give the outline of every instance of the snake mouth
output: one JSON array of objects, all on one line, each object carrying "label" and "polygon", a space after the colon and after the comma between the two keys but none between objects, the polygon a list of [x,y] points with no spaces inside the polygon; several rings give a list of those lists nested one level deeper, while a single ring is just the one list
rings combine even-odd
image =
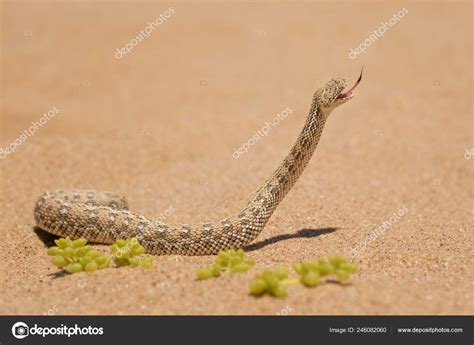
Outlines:
[{"label": "snake mouth", "polygon": [[362,78],[363,69],[362,67],[360,75],[353,87],[352,87],[347,91],[343,93],[341,93],[335,98],[338,99],[343,100],[347,100],[353,97],[353,90],[357,87],[360,82]]}]

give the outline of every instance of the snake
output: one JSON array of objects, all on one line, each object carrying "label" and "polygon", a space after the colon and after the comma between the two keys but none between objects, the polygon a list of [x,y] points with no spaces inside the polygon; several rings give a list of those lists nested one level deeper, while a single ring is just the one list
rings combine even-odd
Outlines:
[{"label": "snake", "polygon": [[306,167],[317,146],[328,116],[334,109],[352,99],[354,88],[361,82],[362,70],[359,78],[353,87],[344,92],[348,82],[342,78],[333,78],[315,91],[306,121],[295,143],[277,169],[255,193],[245,207],[235,214],[218,221],[210,221],[197,224],[170,224],[158,219],[150,219],[137,213],[131,212],[126,198],[118,194],[93,190],[73,189],[62,189],[45,192],[37,199],[33,211],[36,224],[41,229],[53,235],[74,239],[83,238],[92,243],[105,244],[112,244],[118,239],[136,238],[149,255],[213,255],[222,250],[239,249],[253,241],[262,231],[279,204],[294,185]]}]

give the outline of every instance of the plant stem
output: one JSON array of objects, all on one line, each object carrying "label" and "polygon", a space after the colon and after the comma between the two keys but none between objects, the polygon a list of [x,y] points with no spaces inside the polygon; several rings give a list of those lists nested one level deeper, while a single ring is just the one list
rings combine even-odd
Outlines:
[{"label": "plant stem", "polygon": [[299,279],[295,279],[297,278],[293,279],[285,279],[281,281],[282,284],[287,285],[298,285],[300,283]]}]

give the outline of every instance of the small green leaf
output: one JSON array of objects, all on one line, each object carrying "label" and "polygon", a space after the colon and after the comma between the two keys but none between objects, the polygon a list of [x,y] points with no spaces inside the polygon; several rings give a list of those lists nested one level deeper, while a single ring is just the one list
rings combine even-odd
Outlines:
[{"label": "small green leaf", "polygon": [[349,272],[348,272],[344,270],[338,269],[340,270],[336,270],[335,274],[338,280],[342,282],[346,282],[349,278]]},{"label": "small green leaf", "polygon": [[56,267],[61,268],[65,267],[68,263],[63,256],[59,255],[52,257],[52,262]]},{"label": "small green leaf", "polygon": [[205,280],[213,277],[213,272],[212,268],[203,268],[196,272],[196,275],[199,280]]},{"label": "small green leaf", "polygon": [[116,240],[115,244],[120,248],[124,247],[126,245],[127,241],[123,239],[120,239]]},{"label": "small green leaf", "polygon": [[249,287],[252,294],[256,295],[260,295],[264,293],[267,287],[266,281],[263,279],[258,278],[250,282]]},{"label": "small green leaf", "polygon": [[61,255],[62,255],[63,250],[56,246],[55,246],[48,248],[48,255],[52,256]]},{"label": "small green leaf", "polygon": [[303,284],[309,287],[313,287],[318,285],[320,281],[320,276],[317,272],[313,271],[311,271],[306,273],[302,276],[301,280]]},{"label": "small green leaf", "polygon": [[65,257],[72,258],[74,255],[74,249],[71,247],[66,247],[63,251],[63,256]]},{"label": "small green leaf", "polygon": [[276,297],[281,298],[286,297],[288,293],[287,290],[286,286],[282,285],[279,285],[271,291],[271,294]]},{"label": "small green leaf", "polygon": [[65,268],[67,272],[72,273],[77,273],[82,271],[83,269],[82,265],[79,263],[72,263],[68,265],[67,264],[66,268]]},{"label": "small green leaf", "polygon": [[88,263],[84,268],[85,271],[87,272],[91,272],[95,271],[99,268],[96,262],[94,261],[92,261]]},{"label": "small green leaf", "polygon": [[133,254],[137,256],[141,255],[145,253],[145,248],[143,246],[139,245],[137,247],[132,249]]},{"label": "small green leaf", "polygon": [[73,243],[71,244],[73,248],[77,248],[85,246],[87,242],[87,240],[83,238],[79,238],[81,239],[77,239],[71,242]]},{"label": "small green leaf", "polygon": [[70,241],[68,237],[67,238],[63,238],[57,239],[55,241],[56,245],[60,248],[63,249],[69,246]]}]

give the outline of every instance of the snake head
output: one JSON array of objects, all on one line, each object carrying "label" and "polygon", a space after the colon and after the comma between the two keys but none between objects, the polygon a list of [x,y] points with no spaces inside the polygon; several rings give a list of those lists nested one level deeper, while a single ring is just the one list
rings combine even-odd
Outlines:
[{"label": "snake head", "polygon": [[347,81],[342,78],[338,78],[332,79],[328,82],[321,88],[316,91],[313,97],[313,103],[320,109],[325,113],[328,114],[337,107],[345,103],[353,97],[353,91],[360,82],[362,78],[362,74],[363,70],[361,70],[361,73],[355,85],[345,92],[343,92],[347,85]]}]

